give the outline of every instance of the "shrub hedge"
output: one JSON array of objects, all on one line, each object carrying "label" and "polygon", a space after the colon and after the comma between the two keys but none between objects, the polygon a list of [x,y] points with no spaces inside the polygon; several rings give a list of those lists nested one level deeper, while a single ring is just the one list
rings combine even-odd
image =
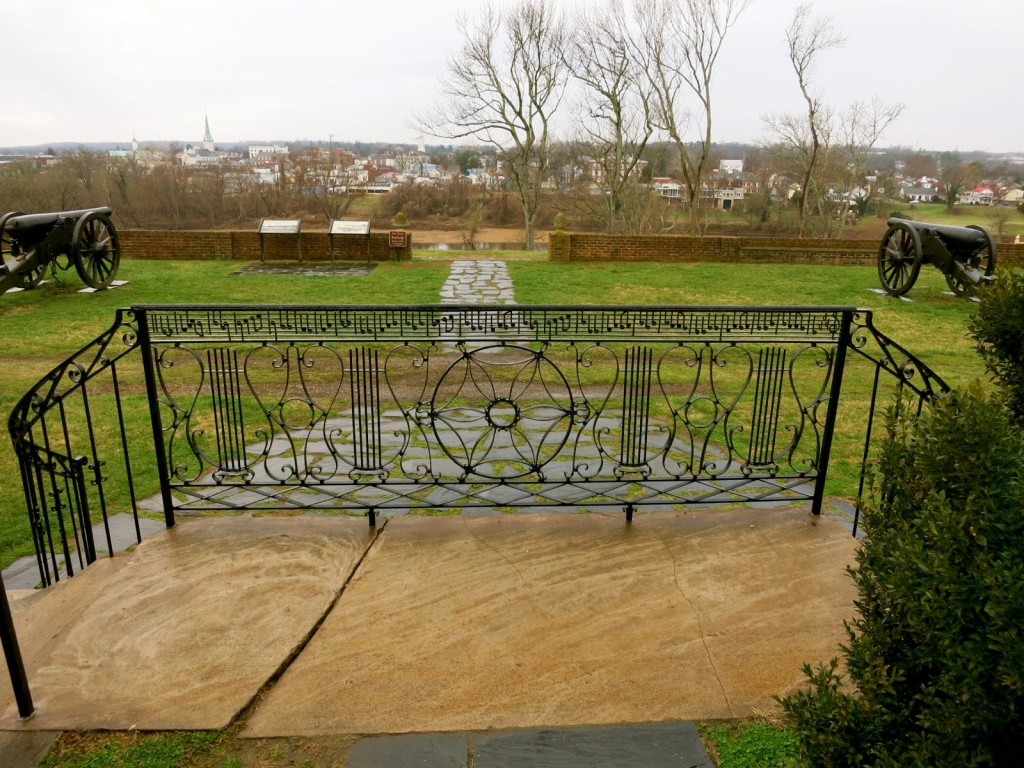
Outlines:
[{"label": "shrub hedge", "polygon": [[886,442],[874,464],[863,519],[867,536],[850,571],[858,590],[857,616],[847,624],[848,641],[842,648],[844,659],[813,669],[805,667],[809,688],[781,700],[799,736],[803,763],[826,768],[912,766],[1020,766],[1024,747],[1024,429],[1024,276],[1003,274],[996,286],[986,292],[970,330],[1001,391],[994,394],[979,384],[942,396],[918,416],[898,404],[888,410]]}]

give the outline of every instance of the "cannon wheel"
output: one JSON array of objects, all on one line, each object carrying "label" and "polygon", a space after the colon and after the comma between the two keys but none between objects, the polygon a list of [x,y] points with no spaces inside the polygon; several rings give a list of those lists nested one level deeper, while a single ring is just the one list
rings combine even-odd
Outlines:
[{"label": "cannon wheel", "polygon": [[21,287],[28,289],[36,288],[42,280],[46,272],[47,265],[43,264],[39,264],[34,267],[29,269],[20,271],[19,274]]},{"label": "cannon wheel", "polygon": [[[986,241],[985,246],[972,256],[967,266],[973,267],[986,276],[990,276],[994,274],[996,266],[996,251],[994,242],[990,234],[983,228],[977,225],[968,225],[967,228],[975,230],[984,234]],[[968,284],[953,275],[945,275],[946,281],[951,291],[958,296],[966,296],[975,294],[975,286]]]},{"label": "cannon wheel", "polygon": [[882,286],[887,293],[894,296],[900,296],[908,292],[918,278],[922,261],[922,248],[919,234],[911,225],[899,222],[890,226],[883,237],[879,250],[878,263],[878,273]]},{"label": "cannon wheel", "polygon": [[120,250],[118,237],[112,221],[105,214],[94,211],[81,217],[76,224],[73,236],[71,255],[76,270],[82,280],[90,287],[97,289],[106,288],[115,277],[120,262]]}]

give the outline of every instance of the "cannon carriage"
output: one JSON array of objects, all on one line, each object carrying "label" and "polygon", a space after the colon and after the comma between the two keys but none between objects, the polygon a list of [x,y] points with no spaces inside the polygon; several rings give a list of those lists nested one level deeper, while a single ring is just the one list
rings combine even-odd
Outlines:
[{"label": "cannon carriage", "polygon": [[900,296],[908,292],[916,282],[922,264],[932,264],[942,272],[951,291],[958,296],[972,295],[977,289],[993,281],[996,264],[996,246],[991,236],[984,228],[974,225],[963,227],[916,222],[894,217],[887,220],[888,227],[880,245],[878,257],[878,273],[883,289],[891,295]]},{"label": "cannon carriage", "polygon": [[33,288],[42,280],[47,268],[68,270],[73,266],[86,286],[97,289],[106,288],[115,277],[120,262],[120,247],[116,230],[111,220],[111,208],[100,207],[73,211],[27,214],[12,212],[0,216],[0,294],[11,288]]}]

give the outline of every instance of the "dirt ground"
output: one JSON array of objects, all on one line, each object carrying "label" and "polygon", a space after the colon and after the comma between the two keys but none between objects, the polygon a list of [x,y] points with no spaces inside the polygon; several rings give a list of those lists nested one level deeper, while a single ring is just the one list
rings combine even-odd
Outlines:
[{"label": "dirt ground", "polygon": [[[408,231],[412,234],[412,240],[414,248],[418,244],[457,243],[461,242],[463,234],[460,230],[423,230],[409,227]],[[521,243],[524,238],[523,230],[512,228],[485,228],[478,230],[474,238],[474,243]],[[548,241],[549,231],[536,231],[534,240],[539,244],[546,244]]]}]

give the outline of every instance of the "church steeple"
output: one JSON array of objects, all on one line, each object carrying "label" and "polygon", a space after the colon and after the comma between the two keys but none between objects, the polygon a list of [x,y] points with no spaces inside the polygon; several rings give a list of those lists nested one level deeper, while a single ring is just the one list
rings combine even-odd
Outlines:
[{"label": "church steeple", "polygon": [[209,151],[214,151],[215,147],[209,125],[208,115],[204,115],[205,123],[205,129],[203,141],[203,148]]}]

